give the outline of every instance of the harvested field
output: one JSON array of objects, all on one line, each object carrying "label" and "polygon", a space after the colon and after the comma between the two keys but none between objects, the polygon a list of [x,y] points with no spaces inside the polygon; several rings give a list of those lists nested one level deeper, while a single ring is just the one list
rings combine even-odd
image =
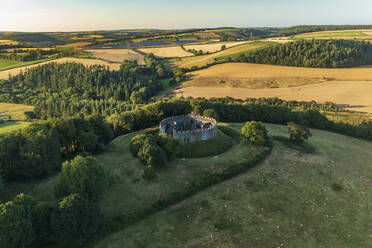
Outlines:
[{"label": "harvested field", "polygon": [[0,79],[7,79],[9,75],[16,75],[20,73],[22,71],[24,71],[30,68],[41,65],[47,63],[55,62],[58,63],[65,63],[70,62],[81,63],[85,65],[86,66],[94,65],[96,64],[103,65],[108,67],[112,70],[119,70],[121,65],[122,64],[116,63],[110,63],[102,60],[96,59],[89,59],[69,58],[63,58],[59,59],[53,60],[50,61],[37,64],[30,65],[2,71],[0,71]]},{"label": "harvested field", "polygon": [[280,37],[276,38],[269,38],[264,40],[267,41],[278,43],[281,44],[285,44],[289,42],[293,42],[293,40],[291,40],[286,37]]},{"label": "harvested field", "polygon": [[199,32],[194,34],[201,39],[219,39],[220,37],[220,36],[213,32],[208,31],[206,32]]},{"label": "harvested field", "polygon": [[147,53],[153,53],[155,56],[160,57],[168,58],[177,57],[182,57],[193,56],[193,54],[185,51],[179,46],[173,46],[171,47],[166,47],[150,48],[146,48],[138,49],[142,52]]},{"label": "harvested field", "polygon": [[287,78],[316,78],[332,80],[350,81],[372,81],[372,69],[368,68],[339,68],[335,69],[319,68],[310,68],[296,67],[282,66],[268,65],[245,63],[227,63],[210,67],[206,69],[193,72],[188,74],[190,76],[194,79],[195,78],[222,77],[220,78],[262,78],[273,77],[278,78],[282,77]]},{"label": "harvested field", "polygon": [[349,109],[359,111],[372,113],[372,69],[368,68],[323,69],[315,68],[306,68],[240,63],[230,63],[228,64],[217,65],[207,69],[196,71],[188,74],[191,79],[183,84],[183,88],[175,92],[178,97],[204,97],[208,98],[229,96],[235,98],[244,99],[248,97],[278,97],[287,100],[309,101],[314,100],[320,102],[331,101],[341,105],[350,105]]},{"label": "harvested field", "polygon": [[340,105],[348,105],[346,109],[365,112],[372,113],[372,82],[364,81],[335,81],[318,84],[315,84],[303,86],[287,88],[263,89],[250,89],[227,87],[222,88],[208,87],[188,87],[175,91],[177,97],[203,97],[207,98],[220,97],[227,97],[227,96],[239,99],[269,97],[277,97],[286,100],[309,101],[315,100],[317,102],[323,103],[327,101],[335,102]]},{"label": "harvested field", "polygon": [[19,43],[20,42],[9,40],[0,40],[0,45],[18,45]]},{"label": "harvested field", "polygon": [[208,55],[196,56],[192,57],[173,59],[173,64],[182,68],[190,68],[195,67],[193,66],[200,67],[205,66],[212,63],[216,60],[224,58],[224,57],[238,54],[255,50],[273,44],[272,42],[250,42],[252,43],[247,43],[245,44],[232,47],[223,51]]},{"label": "harvested field", "polygon": [[116,62],[121,63],[125,60],[136,61],[140,65],[145,65],[144,56],[144,55],[138,53],[130,49],[98,49],[94,50],[86,50],[86,52],[88,52],[94,56],[94,57],[106,60],[112,62]]},{"label": "harvested field", "polygon": [[367,40],[372,39],[372,30],[339,30],[337,31],[330,31],[316,32],[308,33],[297,35],[294,36],[295,39],[314,39],[312,38],[319,39],[355,39],[353,38],[360,40],[366,39]]},{"label": "harvested field", "polygon": [[226,42],[216,43],[201,45],[192,45],[184,46],[184,47],[186,50],[193,49],[198,51],[201,50],[205,53],[213,53],[219,51],[221,51],[221,47],[224,45],[228,48],[240,45],[247,43],[247,41],[241,41],[239,42]]}]

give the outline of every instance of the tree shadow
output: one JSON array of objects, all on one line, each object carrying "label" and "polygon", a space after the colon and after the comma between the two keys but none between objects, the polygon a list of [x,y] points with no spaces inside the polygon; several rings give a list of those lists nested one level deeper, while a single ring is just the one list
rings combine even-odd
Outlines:
[{"label": "tree shadow", "polygon": [[305,142],[301,144],[293,144],[290,140],[289,138],[281,136],[273,136],[273,139],[280,142],[285,146],[294,150],[307,154],[316,154],[317,152],[317,148],[312,145],[306,142]]}]

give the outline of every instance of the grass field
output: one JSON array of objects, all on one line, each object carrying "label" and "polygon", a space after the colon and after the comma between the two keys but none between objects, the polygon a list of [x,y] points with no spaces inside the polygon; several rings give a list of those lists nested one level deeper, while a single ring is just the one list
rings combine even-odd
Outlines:
[{"label": "grass field", "polygon": [[187,50],[192,49],[199,51],[200,50],[201,50],[205,53],[209,52],[210,53],[221,51],[221,47],[224,45],[228,48],[240,45],[247,43],[247,41],[239,41],[237,42],[224,42],[207,44],[199,45],[187,45],[183,47]]},{"label": "grass field", "polygon": [[[372,143],[324,131],[312,130],[313,135],[308,144],[315,150],[311,153],[303,152],[302,147],[289,146],[285,138],[275,138],[275,136],[287,137],[287,126],[266,125],[270,134],[274,139],[274,146],[271,156],[261,165],[233,179],[214,186],[186,200],[125,229],[104,238],[94,247],[117,248],[124,246],[130,248],[188,248],[192,247],[203,248],[216,248],[250,247],[254,248],[271,247],[302,247],[306,248],[323,247],[339,247],[370,248],[372,243],[372,204],[371,200],[372,188]],[[236,130],[240,130],[241,124],[233,124]],[[124,196],[128,190],[123,188]]]},{"label": "grass field", "polygon": [[88,46],[93,42],[84,41],[80,41],[82,42],[76,42],[70,43],[63,45],[57,47],[75,47],[73,48],[79,47]]},{"label": "grass field", "polygon": [[149,54],[149,53],[153,53],[155,56],[160,57],[166,58],[181,57],[193,56],[193,54],[188,52],[184,50],[179,46],[172,46],[170,47],[161,47],[147,48],[137,49],[140,51]]},{"label": "grass field", "polygon": [[268,42],[251,42],[253,43],[249,43],[232,47],[223,51],[208,55],[196,56],[192,57],[178,58],[171,60],[172,64],[179,67],[184,68],[200,67],[205,66],[214,62],[225,58],[232,55],[236,56],[242,53],[253,51],[260,48],[273,44],[274,43]]},{"label": "grass field", "polygon": [[58,63],[63,63],[70,62],[81,63],[87,66],[93,65],[97,64],[107,66],[112,70],[119,70],[121,65],[122,64],[116,63],[110,63],[102,60],[96,59],[91,59],[71,58],[60,58],[62,59],[50,60],[50,61],[32,65],[20,67],[12,69],[0,71],[0,79],[7,79],[9,75],[16,75],[23,71],[23,72],[28,69],[37,66],[47,63],[55,62]]},{"label": "grass field", "polygon": [[49,60],[50,59],[46,59],[31,61],[18,61],[12,60],[0,59],[0,71],[7,70],[13,68],[21,67],[34,64],[41,63]]},{"label": "grass field", "polygon": [[24,105],[20,104],[2,103],[0,103],[0,119],[8,119],[9,115],[11,120],[23,120],[25,119],[24,112],[29,111],[31,111],[35,108],[32,106]]},{"label": "grass field", "polygon": [[7,121],[8,122],[0,123],[0,135],[3,134],[7,133],[24,128],[30,125],[31,123],[31,122]]},{"label": "grass field", "polygon": [[296,35],[292,38],[296,39],[332,39],[360,39],[368,39],[366,40],[372,39],[372,34],[371,30],[345,30],[343,31],[330,31],[318,32],[308,33],[297,35]]},{"label": "grass field", "polygon": [[140,65],[145,65],[144,56],[144,55],[138,53],[130,49],[97,49],[93,50],[86,50],[84,51],[88,52],[97,58],[106,60],[112,62],[122,63],[125,60],[138,61],[136,62]]}]

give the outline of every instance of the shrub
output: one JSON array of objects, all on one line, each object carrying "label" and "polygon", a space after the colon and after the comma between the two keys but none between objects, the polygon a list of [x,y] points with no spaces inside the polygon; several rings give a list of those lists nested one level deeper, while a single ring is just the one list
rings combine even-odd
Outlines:
[{"label": "shrub", "polygon": [[33,218],[31,209],[25,201],[24,195],[19,195],[14,201],[10,201],[4,204],[0,204],[0,247],[4,248],[25,247],[30,247],[32,243],[35,238],[35,234],[32,223]]},{"label": "shrub", "polygon": [[242,135],[248,139],[252,144],[259,145],[263,145],[265,142],[267,138],[267,131],[263,123],[261,122],[252,121],[250,122],[246,122],[244,126],[242,127],[241,132],[242,130]]},{"label": "shrub", "polygon": [[54,191],[57,198],[61,198],[73,193],[77,193],[86,198],[90,200],[97,200],[101,197],[103,193],[108,187],[108,177],[106,172],[96,158],[92,157],[84,157],[79,155],[72,160],[64,163],[62,167],[62,170],[58,177],[56,182]]},{"label": "shrub", "polygon": [[295,144],[299,144],[303,143],[312,135],[307,127],[291,122],[289,122],[288,125],[288,130],[290,137],[290,141]]},{"label": "shrub", "polygon": [[143,179],[148,181],[152,181],[156,179],[157,178],[157,174],[156,170],[152,167],[151,166],[147,166],[144,170],[142,176]]},{"label": "shrub", "polygon": [[4,188],[4,184],[3,179],[0,173],[0,203],[1,201],[1,195]]},{"label": "shrub", "polygon": [[203,116],[215,119],[215,120],[219,120],[219,116],[216,110],[214,109],[206,109],[205,111],[204,109]]},{"label": "shrub", "polygon": [[148,166],[150,166],[156,168],[164,167],[167,163],[167,156],[164,150],[154,142],[150,139],[146,139],[143,146],[140,149],[138,156],[143,163]]},{"label": "shrub", "polygon": [[141,135],[137,135],[132,138],[130,144],[130,150],[133,156],[137,158],[140,148],[143,146],[144,142],[148,137],[146,134],[139,134]]},{"label": "shrub", "polygon": [[97,239],[103,228],[104,222],[104,218],[99,209],[96,205],[83,198],[77,194],[71,194],[63,199],[58,206],[58,210],[52,215],[52,226],[56,236],[58,246],[63,247],[82,247],[92,243]]},{"label": "shrub", "polygon": [[181,150],[181,146],[182,146],[181,142],[177,139],[176,139],[171,136],[164,134],[158,134],[156,137],[156,143],[166,152],[168,159],[169,160],[176,157],[180,154]]}]

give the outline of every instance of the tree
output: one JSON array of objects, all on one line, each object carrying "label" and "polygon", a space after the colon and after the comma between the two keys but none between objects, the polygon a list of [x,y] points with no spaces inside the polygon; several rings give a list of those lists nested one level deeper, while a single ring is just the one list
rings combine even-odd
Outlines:
[{"label": "tree", "polygon": [[250,122],[246,122],[244,126],[242,127],[241,131],[243,136],[247,138],[250,142],[251,143],[257,145],[263,145],[265,142],[267,138],[267,131],[263,123],[261,122],[252,121]]},{"label": "tree", "polygon": [[156,137],[156,143],[166,152],[168,160],[170,160],[174,158],[180,154],[182,145],[180,141],[179,140],[174,138],[171,136],[164,134],[158,134]]},{"label": "tree", "polygon": [[203,111],[203,116],[215,119],[215,120],[219,120],[219,116],[216,110],[214,109],[207,109]]},{"label": "tree", "polygon": [[143,163],[148,166],[150,166],[156,168],[164,167],[167,163],[167,156],[165,151],[159,146],[156,143],[153,139],[146,139],[144,143],[141,147],[139,151],[138,156]]},{"label": "tree", "polygon": [[288,125],[288,130],[290,137],[290,141],[295,144],[300,144],[305,142],[308,138],[312,136],[311,132],[310,131],[307,127],[291,122],[289,122]]},{"label": "tree", "polygon": [[35,234],[32,223],[33,219],[32,212],[28,204],[25,204],[23,195],[19,195],[14,201],[10,201],[4,204],[0,204],[0,247],[5,248],[26,248],[30,247],[35,238]]},{"label": "tree", "polygon": [[142,176],[143,179],[149,181],[153,181],[157,178],[157,174],[156,169],[155,169],[151,166],[147,166],[144,170]]},{"label": "tree", "polygon": [[222,45],[221,47],[221,51],[225,50],[226,49],[226,45]]},{"label": "tree", "polygon": [[58,205],[58,210],[52,215],[52,225],[57,241],[58,246],[63,247],[83,247],[94,242],[99,236],[103,228],[104,222],[104,218],[99,209],[94,203],[90,202],[77,194],[72,194],[62,199],[62,200]]},{"label": "tree", "polygon": [[57,198],[61,198],[73,193],[77,193],[86,198],[94,201],[99,199],[108,187],[108,177],[106,172],[96,158],[90,156],[88,157],[84,157],[79,155],[72,160],[65,162],[62,166],[62,170],[58,177],[55,185],[54,192]]},{"label": "tree", "polygon": [[136,157],[138,156],[139,151],[143,145],[145,141],[148,137],[146,134],[141,134],[134,136],[131,140],[130,146],[130,150],[133,156]]}]

